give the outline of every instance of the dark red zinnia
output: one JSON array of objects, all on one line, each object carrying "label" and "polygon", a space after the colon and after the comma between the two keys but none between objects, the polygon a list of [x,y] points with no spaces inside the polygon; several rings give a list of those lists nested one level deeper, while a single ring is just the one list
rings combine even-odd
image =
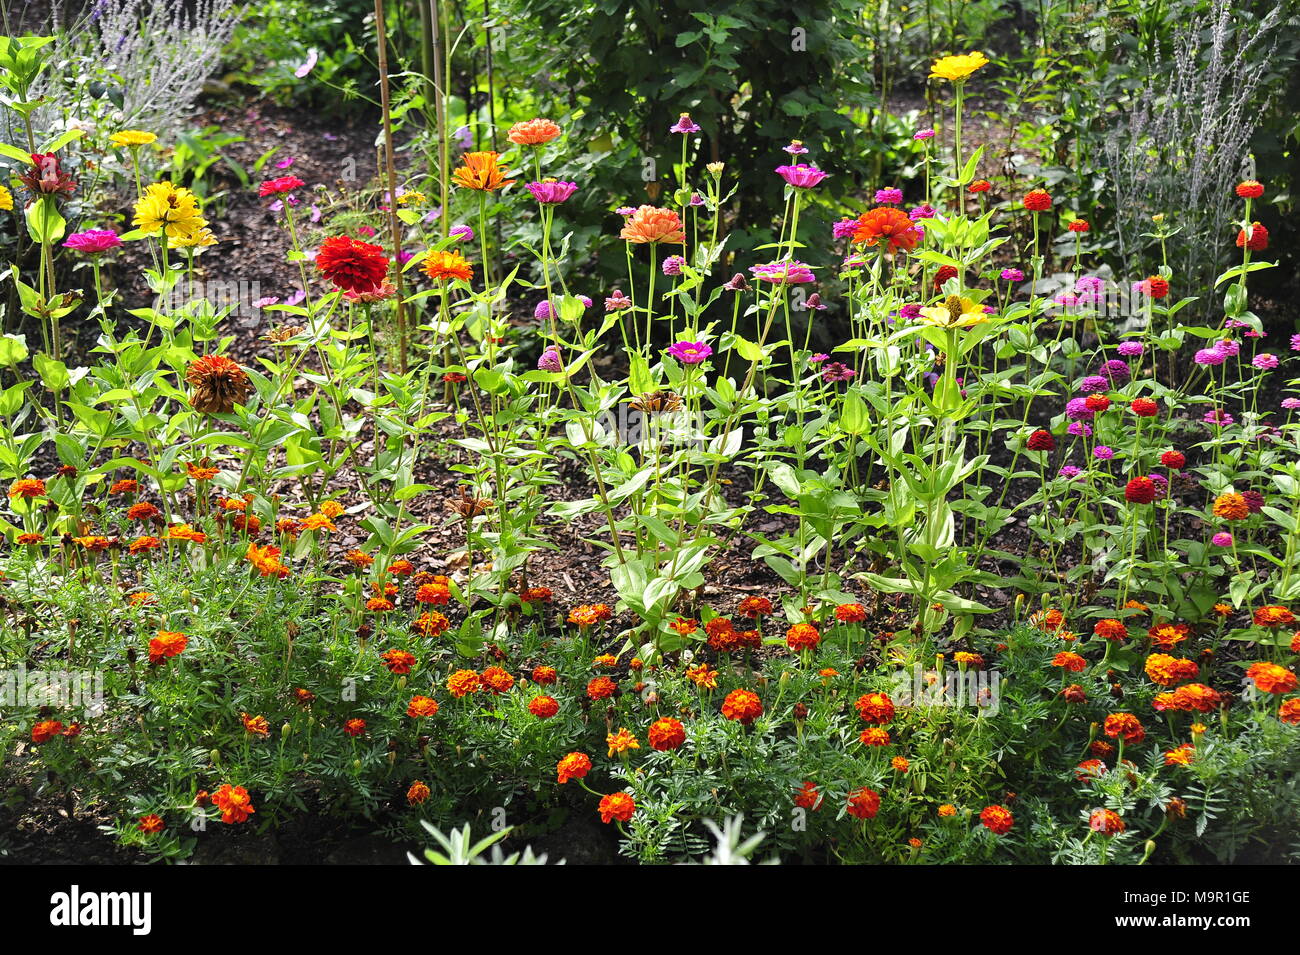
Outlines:
[{"label": "dark red zinnia", "polygon": [[1056,445],[1055,441],[1051,433],[1045,430],[1040,429],[1033,432],[1028,439],[1025,446],[1032,451],[1051,451],[1055,449]]},{"label": "dark red zinnia", "polygon": [[319,249],[316,260],[316,267],[332,284],[341,289],[355,293],[371,292],[381,285],[387,275],[389,260],[384,256],[381,247],[345,236],[334,236],[326,239]]},{"label": "dark red zinnia", "polygon": [[1159,411],[1159,407],[1156,401],[1148,398],[1137,398],[1131,403],[1130,408],[1133,413],[1140,417],[1151,417],[1156,415]]},{"label": "dark red zinnia", "polygon": [[1125,499],[1131,503],[1138,504],[1147,504],[1152,502],[1156,495],[1156,485],[1149,477],[1140,476],[1131,479],[1127,484],[1125,490]]},{"label": "dark red zinnia", "polygon": [[1180,470],[1186,465],[1186,458],[1184,454],[1175,450],[1171,450],[1162,454],[1160,458],[1162,465],[1172,470]]}]

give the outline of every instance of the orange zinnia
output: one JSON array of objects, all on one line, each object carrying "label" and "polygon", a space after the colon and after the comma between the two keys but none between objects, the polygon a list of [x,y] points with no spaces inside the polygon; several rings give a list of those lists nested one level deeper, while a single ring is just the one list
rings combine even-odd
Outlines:
[{"label": "orange zinnia", "polygon": [[862,242],[869,246],[875,246],[883,240],[887,243],[889,251],[903,250],[908,251],[914,248],[921,238],[921,234],[908,214],[899,209],[891,207],[879,207],[870,210],[859,217],[852,238],[854,242]]},{"label": "orange zinnia", "polygon": [[422,266],[422,270],[432,279],[436,281],[452,279],[457,279],[468,282],[473,278],[473,267],[464,257],[457,252],[433,250],[429,252]]},{"label": "orange zinnia", "polygon": [[462,158],[463,166],[453,171],[452,178],[456,184],[465,188],[481,191],[495,191],[515,182],[505,178],[507,171],[500,165],[498,152],[468,152]]},{"label": "orange zinnia", "polygon": [[620,238],[630,242],[639,244],[663,242],[677,244],[684,243],[685,236],[682,221],[675,211],[647,205],[642,205],[626,219],[624,227],[620,232]]},{"label": "orange zinnia", "polygon": [[509,130],[507,135],[509,140],[517,145],[534,146],[542,145],[555,139],[561,134],[560,126],[547,119],[537,118],[514,124]]}]

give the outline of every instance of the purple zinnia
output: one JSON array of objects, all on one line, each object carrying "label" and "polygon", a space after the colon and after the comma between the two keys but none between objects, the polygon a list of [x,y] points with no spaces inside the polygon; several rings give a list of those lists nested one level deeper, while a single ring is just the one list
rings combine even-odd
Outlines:
[{"label": "purple zinnia", "polygon": [[1072,465],[1065,465],[1060,468],[1058,472],[1059,476],[1068,480],[1073,480],[1079,477],[1083,473],[1079,467]]},{"label": "purple zinnia", "polygon": [[908,216],[914,222],[935,217],[936,211],[930,204],[923,204],[908,211]]},{"label": "purple zinnia", "polygon": [[450,229],[449,236],[463,242],[472,242],[475,236],[473,229],[469,225],[461,224]]},{"label": "purple zinnia", "polygon": [[1001,271],[1000,276],[1004,281],[1011,282],[1019,282],[1024,280],[1025,276],[1022,270],[1015,268],[1006,268]]},{"label": "purple zinnia", "polygon": [[791,284],[811,283],[815,281],[815,277],[810,266],[797,260],[786,260],[750,267],[750,271],[756,279],[782,285]]},{"label": "purple zinnia", "polygon": [[577,191],[577,183],[552,180],[548,179],[536,182],[528,183],[525,187],[539,203],[553,205],[563,203]]},{"label": "purple zinnia", "polygon": [[1079,386],[1081,391],[1088,393],[1098,392],[1107,390],[1109,384],[1107,379],[1099,375],[1089,376],[1082,379]]},{"label": "purple zinnia", "polygon": [[680,134],[689,134],[701,131],[701,127],[693,121],[688,113],[682,112],[677,123],[670,127],[670,132]]},{"label": "purple zinnia", "polygon": [[797,188],[808,188],[815,187],[829,175],[811,164],[802,164],[776,166],[775,171],[790,185]]},{"label": "purple zinnia", "polygon": [[1102,445],[1097,445],[1093,450],[1093,456],[1100,460],[1111,460],[1114,456],[1114,450],[1108,446]]},{"label": "purple zinnia", "polygon": [[682,270],[686,263],[685,258],[679,255],[673,255],[666,258],[663,262],[661,268],[664,275],[671,276],[677,276],[682,274]]},{"label": "purple zinnia", "polygon": [[1131,375],[1131,373],[1127,363],[1121,360],[1115,359],[1105,361],[1099,370],[1099,374],[1103,375],[1109,378],[1114,382],[1120,383],[1128,380]]},{"label": "purple zinnia", "polygon": [[874,195],[874,203],[881,205],[894,205],[901,204],[903,200],[903,194],[901,190],[896,188],[883,188],[876,191]]},{"label": "purple zinnia", "polygon": [[914,135],[914,139],[921,141],[927,140],[933,138],[935,135],[935,130],[931,128],[918,130]]},{"label": "purple zinnia", "polygon": [[830,362],[822,369],[821,374],[823,380],[828,383],[832,383],[849,380],[855,376],[856,372],[842,363],[838,362]]},{"label": "purple zinnia", "polygon": [[1212,544],[1219,547],[1229,547],[1233,545],[1233,535],[1228,532],[1220,532],[1213,535],[1211,539]]},{"label": "purple zinnia", "polygon": [[537,363],[537,369],[550,372],[563,372],[563,365],[558,350],[553,346],[548,346],[542,354]]},{"label": "purple zinnia", "polygon": [[68,237],[63,246],[88,255],[99,255],[122,245],[122,241],[116,232],[111,230],[92,229],[73,234]]},{"label": "purple zinnia", "polygon": [[1120,355],[1127,357],[1137,357],[1142,355],[1144,350],[1142,343],[1135,341],[1124,341],[1117,346],[1117,350]]}]

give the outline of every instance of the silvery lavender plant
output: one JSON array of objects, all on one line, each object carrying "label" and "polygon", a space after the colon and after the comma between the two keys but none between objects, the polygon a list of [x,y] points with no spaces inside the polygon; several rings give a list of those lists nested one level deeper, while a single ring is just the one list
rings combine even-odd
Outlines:
[{"label": "silvery lavender plant", "polygon": [[1279,6],[1257,20],[1225,0],[1213,0],[1208,10],[1175,31],[1173,61],[1167,64],[1158,57],[1150,64],[1144,88],[1105,142],[1106,172],[1115,200],[1119,251],[1134,274],[1144,270],[1138,259],[1151,244],[1152,216],[1161,212],[1180,233],[1169,262],[1185,294],[1208,287],[1232,245],[1223,241],[1233,202],[1233,185],[1252,172],[1248,147],[1259,116],[1272,91],[1261,87],[1262,65],[1274,54],[1283,5]]}]

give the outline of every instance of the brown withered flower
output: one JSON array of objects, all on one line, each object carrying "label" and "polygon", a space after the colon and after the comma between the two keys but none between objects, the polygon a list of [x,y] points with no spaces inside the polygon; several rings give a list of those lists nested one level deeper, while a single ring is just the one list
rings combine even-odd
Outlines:
[{"label": "brown withered flower", "polygon": [[283,343],[304,331],[303,326],[291,325],[283,325],[274,327],[265,335],[261,337],[261,340],[277,344]]},{"label": "brown withered flower", "polygon": [[657,414],[669,414],[679,411],[682,407],[682,402],[679,395],[671,391],[657,391],[652,393],[641,395],[630,400],[629,404],[632,409],[646,415]]},{"label": "brown withered flower", "polygon": [[490,498],[484,498],[470,495],[463,486],[460,490],[460,498],[449,498],[445,503],[448,509],[457,514],[464,519],[468,520],[483,514],[494,505]]},{"label": "brown withered flower", "polygon": [[209,355],[200,357],[190,364],[186,373],[186,380],[195,389],[189,402],[197,411],[207,414],[222,414],[232,412],[236,403],[245,404],[252,389],[252,384],[246,372],[235,362],[222,356]]}]

